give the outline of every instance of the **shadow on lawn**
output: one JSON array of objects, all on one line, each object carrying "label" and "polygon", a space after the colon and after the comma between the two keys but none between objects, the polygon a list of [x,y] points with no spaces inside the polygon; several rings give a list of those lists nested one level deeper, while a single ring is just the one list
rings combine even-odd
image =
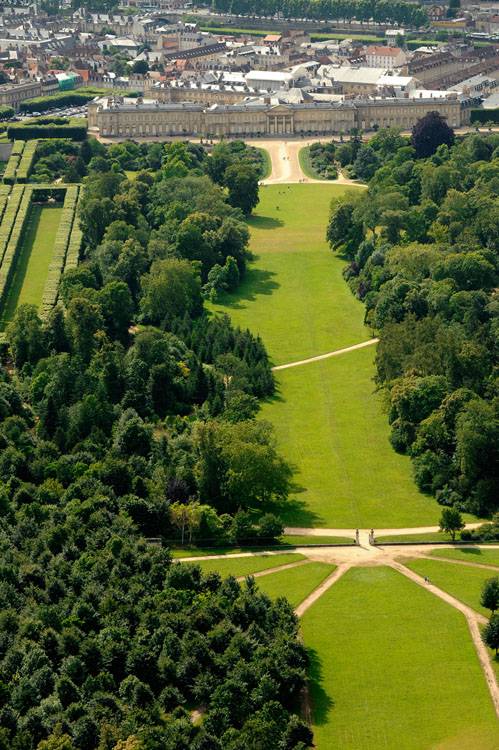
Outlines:
[{"label": "shadow on lawn", "polygon": [[247,270],[243,281],[236,293],[223,295],[220,299],[220,304],[227,308],[234,309],[244,309],[246,302],[254,302],[258,296],[265,295],[270,295],[281,286],[272,278],[277,275],[273,272],[256,267],[252,267]]},{"label": "shadow on lawn", "polygon": [[284,525],[303,527],[306,528],[319,525],[323,522],[323,518],[311,510],[304,501],[295,496],[300,493],[305,492],[306,488],[299,485],[293,481],[290,491],[290,495],[288,499],[282,502],[276,502],[268,503],[265,511],[273,513],[279,517]]},{"label": "shadow on lawn", "polygon": [[476,547],[467,547],[461,546],[463,547],[459,547],[459,548],[464,554],[474,556],[482,556],[482,551],[480,548]]},{"label": "shadow on lawn", "polygon": [[334,706],[334,701],[325,690],[322,683],[323,679],[322,663],[318,652],[312,648],[307,649],[309,660],[309,667],[308,672],[313,723],[317,725],[323,725],[327,723],[330,711]]},{"label": "shadow on lawn", "polygon": [[271,230],[283,227],[285,223],[283,220],[273,217],[255,215],[248,219],[248,225],[253,228],[261,230]]}]

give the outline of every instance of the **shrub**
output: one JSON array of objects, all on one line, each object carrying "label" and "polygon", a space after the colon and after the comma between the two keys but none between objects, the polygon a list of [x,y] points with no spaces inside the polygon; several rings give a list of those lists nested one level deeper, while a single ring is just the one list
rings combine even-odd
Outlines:
[{"label": "shrub", "polygon": [[16,177],[18,182],[27,182],[32,168],[38,143],[35,139],[34,141],[27,142],[23,151],[19,164]]},{"label": "shrub", "polygon": [[13,125],[8,128],[7,133],[9,139],[18,139],[27,140],[47,138],[68,138],[77,141],[82,141],[86,139],[87,129],[86,119],[76,118],[65,122],[68,124],[58,124],[51,121],[43,123],[43,121],[31,122]]},{"label": "shrub", "polygon": [[98,92],[93,89],[88,89],[84,91],[59,92],[52,95],[38,97],[26,100],[20,104],[20,111],[28,113],[62,107],[78,106],[86,103],[94,99]]}]

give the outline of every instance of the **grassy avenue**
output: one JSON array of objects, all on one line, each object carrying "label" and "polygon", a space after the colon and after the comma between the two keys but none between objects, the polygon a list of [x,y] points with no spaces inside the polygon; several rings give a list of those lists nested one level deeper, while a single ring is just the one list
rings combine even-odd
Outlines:
[{"label": "grassy avenue", "polygon": [[[497,724],[487,686],[463,615],[385,565],[351,568],[316,600],[302,617],[302,634],[311,654],[310,695],[315,742],[320,750],[332,747],[355,750],[443,748],[450,750],[470,746],[482,750],[497,746]],[[296,486],[292,500],[284,511],[287,525],[306,527],[412,527],[438,523],[440,509],[435,501],[419,492],[413,480],[409,458],[395,453],[388,440],[389,429],[382,402],[373,382],[375,346],[276,373],[278,393],[262,407],[262,417],[274,423],[280,449],[294,465]],[[330,200],[355,187],[326,184],[267,185],[260,190],[260,202],[250,223],[254,259],[243,285],[214,308],[229,313],[234,322],[261,335],[276,366],[364,342],[373,334],[363,326],[363,307],[352,295],[342,277],[343,260],[328,252],[324,237]],[[258,585],[270,596],[286,596],[295,608],[333,572],[334,565],[316,560],[279,571],[274,568],[301,560],[299,555],[282,554],[274,556],[201,561],[202,569],[240,577],[259,572]],[[482,582],[495,574],[491,569],[455,564],[459,560],[499,566],[499,550],[440,549],[408,562],[406,566],[483,615],[479,602]],[[441,533],[427,533],[428,542],[443,540]],[[411,541],[411,536],[403,533],[390,541]]]}]

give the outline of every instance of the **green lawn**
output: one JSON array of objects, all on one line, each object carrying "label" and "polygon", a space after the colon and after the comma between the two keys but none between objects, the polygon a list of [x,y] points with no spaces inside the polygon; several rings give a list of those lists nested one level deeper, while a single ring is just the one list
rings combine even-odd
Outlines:
[{"label": "green lawn", "polygon": [[270,574],[257,579],[257,586],[272,598],[276,598],[280,596],[286,597],[293,607],[297,606],[331,574],[335,570],[336,566],[331,564],[318,562],[312,562],[299,567]]},{"label": "green lawn", "polygon": [[279,555],[265,556],[264,555],[242,558],[234,558],[230,559],[230,556],[223,560],[219,559],[205,560],[193,563],[200,566],[205,573],[212,572],[218,572],[223,576],[233,575],[237,577],[249,575],[266,569],[304,560],[305,556],[295,553],[284,553]]},{"label": "green lawn", "polygon": [[222,547],[218,548],[212,547],[207,548],[199,547],[179,547],[177,548],[171,548],[170,550],[172,557],[177,559],[195,556],[206,556],[221,555],[221,554],[229,556],[233,554],[248,552],[254,549],[250,547]]},{"label": "green lawn", "polygon": [[258,552],[265,550],[269,550],[275,547],[280,548],[293,547],[305,544],[327,544],[331,545],[340,544],[352,544],[354,540],[352,538],[333,536],[283,535],[278,545],[267,545],[235,547],[236,546],[220,547],[174,547],[170,549],[173,558],[178,559],[188,557],[197,556],[232,555],[251,551]]},{"label": "green lawn", "polygon": [[406,534],[380,536],[376,536],[376,542],[380,544],[388,542],[394,543],[399,542],[411,542],[416,544],[419,542],[428,542],[435,541],[451,543],[452,541],[450,534],[442,532],[427,532],[429,533]]},{"label": "green lawn", "polygon": [[465,548],[459,548],[435,550],[430,553],[434,557],[438,557],[454,559],[499,566],[499,549],[486,549],[475,547],[467,547]]},{"label": "green lawn", "polygon": [[291,535],[287,534],[282,537],[282,542],[296,546],[305,545],[322,544],[337,545],[354,544],[354,540],[353,537],[323,536]]},{"label": "green lawn", "polygon": [[306,612],[302,619],[302,633],[311,655],[311,694],[313,705],[315,742],[318,750],[337,748],[343,750],[447,750],[491,750],[497,746],[499,734],[492,704],[464,617],[440,600],[387,567],[361,567],[351,569]]},{"label": "green lawn", "polygon": [[480,596],[484,581],[495,576],[494,571],[481,568],[475,568],[462,565],[458,565],[440,560],[430,560],[422,558],[418,558],[408,562],[404,560],[405,565],[423,577],[427,576],[433,584],[446,591],[476,611],[487,617],[491,615],[490,611],[480,606]]},{"label": "green lawn", "polygon": [[22,304],[30,304],[40,306],[49,268],[52,258],[55,238],[61,217],[62,207],[58,206],[43,206],[32,204],[27,219],[27,224],[21,244],[17,252],[14,271],[11,280],[2,312],[0,327],[3,328],[12,318],[17,307]]},{"label": "green lawn", "polygon": [[[296,468],[297,491],[284,518],[289,525],[350,527],[365,526],[390,527],[424,525],[438,522],[440,510],[436,502],[421,495],[413,483],[410,460],[395,453],[388,440],[389,430],[386,414],[382,411],[380,398],[374,393],[374,347],[277,373],[278,392],[272,401],[263,406],[262,416],[274,422],[280,448]],[[341,274],[346,262],[328,250],[325,237],[330,202],[335,197],[360,189],[325,183],[302,185],[273,185],[262,188],[256,214],[250,219],[251,245],[255,258],[237,294],[227,296],[214,308],[229,313],[234,322],[261,335],[275,364],[280,364],[316,355],[364,341],[372,334],[363,324],[364,307],[352,294]]]},{"label": "green lawn", "polygon": [[230,313],[234,322],[261,335],[275,364],[279,364],[316,355],[354,344],[369,338],[371,333],[363,326],[364,309],[362,303],[354,298],[341,274],[346,262],[331,253],[327,248],[325,237],[329,207],[332,198],[357,189],[326,184],[262,186],[260,190],[261,199],[254,216],[250,219],[251,245],[255,258],[243,283],[235,294],[225,296],[215,309]]},{"label": "green lawn", "polygon": [[278,395],[263,405],[261,416],[274,424],[280,449],[297,470],[294,478],[297,488],[284,512],[284,523],[293,526],[318,526],[339,528],[417,526],[438,522],[442,510],[434,500],[421,494],[413,482],[410,459],[395,452],[389,442],[389,425],[373,383],[375,346],[326,360],[278,372]]}]

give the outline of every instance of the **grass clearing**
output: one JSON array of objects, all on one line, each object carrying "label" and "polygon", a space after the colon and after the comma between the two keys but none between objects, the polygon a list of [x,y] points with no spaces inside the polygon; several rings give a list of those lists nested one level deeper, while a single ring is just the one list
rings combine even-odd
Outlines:
[{"label": "grass clearing", "polygon": [[402,534],[392,535],[376,536],[376,543],[378,544],[404,542],[410,542],[416,544],[419,542],[441,542],[452,543],[452,540],[449,534],[442,532],[428,532],[426,533]]},{"label": "grass clearing", "polygon": [[218,548],[212,547],[208,548],[198,547],[180,547],[176,548],[170,548],[170,551],[173,558],[178,559],[195,556],[203,556],[224,555],[228,556],[253,551],[261,551],[261,548],[244,547],[224,547]]},{"label": "grass clearing", "polygon": [[440,560],[431,560],[424,558],[418,558],[410,561],[404,560],[403,564],[423,577],[427,576],[433,584],[449,593],[476,611],[489,618],[491,612],[480,605],[480,598],[483,582],[495,576],[494,571],[481,568],[474,568],[462,565],[458,565]]},{"label": "grass clearing", "polygon": [[311,692],[315,741],[318,750],[337,748],[344,750],[462,750],[465,746],[478,750],[490,750],[497,745],[499,734],[494,710],[464,617],[446,604],[391,569],[384,567],[361,567],[351,569],[306,612],[302,619],[302,633],[311,655]]},{"label": "grass clearing", "polygon": [[204,560],[193,563],[200,566],[205,573],[216,572],[223,576],[227,576],[232,575],[236,577],[250,575],[257,572],[306,559],[304,556],[296,553],[285,553],[276,555],[257,555],[249,557],[239,558],[232,558],[220,559]]},{"label": "grass clearing", "polygon": [[273,599],[283,596],[287,598],[291,605],[295,608],[335,570],[336,565],[320,562],[312,562],[295,568],[273,573],[257,579],[257,587]]},{"label": "grass clearing", "polygon": [[331,545],[336,545],[355,544],[353,537],[328,536],[290,535],[284,535],[282,538],[283,543],[285,543],[296,546],[305,545],[320,545],[324,544]]},{"label": "grass clearing", "polygon": [[297,488],[283,512],[285,525],[348,528],[414,526],[438,523],[442,508],[432,499],[420,493],[413,480],[410,459],[395,452],[389,442],[389,424],[373,382],[375,349],[371,347],[334,358],[278,372],[278,394],[262,406],[261,416],[274,424],[279,447],[296,471],[294,479]]},{"label": "grass clearing", "polygon": [[[295,466],[297,489],[285,513],[286,524],[295,526],[377,527],[418,526],[438,522],[441,510],[435,501],[420,494],[413,481],[410,459],[395,453],[388,440],[389,426],[373,384],[375,351],[373,346],[335,358],[278,372],[278,394],[262,408],[261,415],[274,423],[280,449]],[[235,323],[260,335],[276,365],[329,352],[367,340],[372,333],[363,325],[364,307],[352,294],[342,275],[345,261],[328,250],[325,235],[331,200],[359,188],[330,184],[275,185],[262,187],[256,214],[250,220],[251,248],[256,256],[237,294],[227,295],[212,308],[228,313]]]},{"label": "grass clearing", "polygon": [[270,185],[261,187],[257,212],[250,218],[251,248],[255,256],[244,281],[235,294],[225,295],[213,308],[222,312],[228,312],[235,323],[261,335],[273,360],[276,365],[320,354],[357,343],[370,338],[370,333],[363,324],[363,304],[354,298],[341,274],[346,262],[329,251],[325,239],[330,200],[356,188],[325,183],[306,185]]},{"label": "grass clearing", "polygon": [[470,546],[471,547],[434,550],[430,553],[432,557],[446,558],[486,564],[499,566],[499,548],[495,549],[487,549]]},{"label": "grass clearing", "polygon": [[3,329],[12,318],[17,307],[22,304],[31,304],[39,307],[41,303],[48,272],[53,254],[55,238],[63,210],[61,206],[42,205],[32,204],[29,209],[29,214],[26,219],[26,225],[22,239],[16,255],[15,265],[2,311],[0,327]]}]

